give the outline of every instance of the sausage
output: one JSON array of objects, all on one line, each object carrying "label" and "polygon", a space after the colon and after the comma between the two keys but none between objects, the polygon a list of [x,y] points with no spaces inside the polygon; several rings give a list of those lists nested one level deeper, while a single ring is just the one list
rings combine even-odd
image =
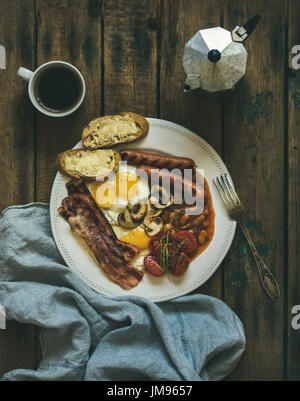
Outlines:
[{"label": "sausage", "polygon": [[146,165],[154,167],[162,168],[166,168],[170,170],[177,168],[181,170],[192,169],[194,175],[195,169],[195,164],[193,160],[189,158],[159,154],[148,152],[132,150],[122,150],[120,153],[121,159],[135,165]]},{"label": "sausage", "polygon": [[187,191],[187,195],[199,199],[201,204],[189,208],[191,211],[193,207],[195,209],[191,214],[197,215],[203,212],[204,204],[202,204],[205,198],[206,194],[203,187],[197,186],[195,182],[186,179],[180,174],[177,175],[171,172],[166,169],[162,169],[153,167],[146,165],[140,165],[136,171],[138,175],[143,176],[143,172],[147,174],[148,179],[150,179],[150,186],[155,185],[162,182],[167,182],[169,179],[170,186],[173,190],[174,196],[174,204],[183,204],[184,200],[183,191]]}]

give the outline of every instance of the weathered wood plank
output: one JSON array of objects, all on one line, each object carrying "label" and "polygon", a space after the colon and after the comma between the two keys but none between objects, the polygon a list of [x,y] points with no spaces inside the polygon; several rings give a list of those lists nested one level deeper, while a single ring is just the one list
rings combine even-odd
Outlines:
[{"label": "weathered wood plank", "polygon": [[[288,263],[288,291],[287,330],[288,334],[287,343],[288,356],[287,361],[287,380],[300,380],[300,362],[299,358],[300,330],[296,330],[292,327],[291,322],[292,317],[291,312],[294,305],[300,305],[300,300],[299,296],[300,290],[300,274],[299,270],[300,256],[299,241],[300,243],[300,189],[299,185],[300,179],[300,140],[299,136],[300,118],[300,70],[294,70],[290,68],[288,72],[288,172]],[[300,45],[299,16],[300,18],[300,3],[296,0],[289,0],[289,37],[288,50],[290,55],[289,64],[291,66],[291,51],[294,45]]]},{"label": "weathered wood plank", "polygon": [[242,361],[230,379],[249,380],[282,380],[284,373],[283,337],[284,263],[284,106],[284,47],[285,3],[280,0],[274,0],[271,7],[267,7],[265,2],[254,0],[239,2],[229,0],[225,2],[224,21],[225,28],[231,29],[238,25],[245,23],[247,19],[257,13],[262,17],[254,34],[247,41],[245,45],[249,54],[246,78],[240,85],[233,97],[225,103],[224,117],[225,143],[225,159],[241,198],[244,202],[248,218],[248,225],[259,250],[279,283],[282,298],[280,304],[276,305],[268,297],[262,288],[256,267],[250,251],[240,231],[238,231],[229,256],[226,260],[224,288],[225,300],[240,317],[246,327],[247,349]]},{"label": "weathered wood plank", "polygon": [[37,200],[48,202],[54,176],[56,172],[55,159],[58,153],[74,146],[80,139],[83,126],[91,120],[101,114],[101,0],[60,0],[48,2],[37,0],[37,18],[38,26],[37,59],[38,65],[51,60],[62,60],[74,64],[82,73],[85,79],[87,92],[84,102],[80,109],[72,115],[66,118],[49,118],[39,113],[37,120]]},{"label": "weathered wood plank", "polygon": [[104,32],[104,86],[105,114],[115,114],[121,111],[132,111],[142,115],[155,117],[157,113],[157,34],[158,27],[157,14],[157,0],[142,0],[137,3],[135,0],[103,0]]},{"label": "weathered wood plank", "polygon": [[[71,148],[80,140],[83,127],[92,119],[101,114],[101,0],[59,0],[51,2],[46,2],[42,0],[36,0],[37,25],[37,65],[54,60],[62,60],[72,63],[80,70],[84,77],[86,85],[86,97],[83,104],[78,111],[66,118],[50,118],[38,113],[37,118],[36,193],[36,199],[40,201],[49,202],[50,193],[56,170],[55,160],[58,153]],[[37,347],[37,354],[39,357],[39,351]],[[37,357],[37,364],[40,359]]]},{"label": "weathered wood plank", "polygon": [[[0,146],[2,155],[0,166],[0,211],[10,205],[28,203],[34,201],[34,151],[35,147],[34,122],[34,113],[27,95],[27,83],[21,81],[16,72],[20,66],[35,69],[35,56],[34,51],[35,35],[34,30],[35,22],[34,1],[11,0],[0,2],[0,44],[6,48],[6,69],[0,70],[0,85],[1,89],[0,106]],[[20,325],[14,322],[8,322],[6,331],[0,331],[0,376],[5,372],[19,367],[30,368],[34,367],[34,351],[35,333],[32,326]]]},{"label": "weathered wood plank", "polygon": [[[221,155],[222,151],[222,100],[201,95],[198,91],[187,94],[183,92],[185,74],[182,65],[182,56],[185,43],[200,29],[208,28],[221,25],[222,2],[218,0],[207,1],[203,0],[162,0],[161,5],[161,17],[162,21],[161,40],[160,87],[161,91],[160,104],[160,117],[180,124],[192,130],[198,134],[214,147]],[[222,268],[220,268],[208,282],[197,291],[219,297],[222,297]]]}]

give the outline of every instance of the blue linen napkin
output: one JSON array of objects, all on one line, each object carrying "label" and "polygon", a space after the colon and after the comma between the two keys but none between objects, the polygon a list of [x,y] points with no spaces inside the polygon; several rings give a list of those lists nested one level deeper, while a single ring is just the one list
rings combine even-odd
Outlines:
[{"label": "blue linen napkin", "polygon": [[36,203],[23,206],[14,206],[5,210],[0,218],[0,305],[5,307],[7,318],[41,327],[40,341],[42,350],[42,360],[37,370],[18,369],[5,374],[1,380],[117,380],[121,381],[138,380],[172,380],[177,381],[220,380],[230,373],[238,362],[245,348],[245,338],[242,324],[233,311],[220,300],[204,295],[197,294],[185,296],[163,303],[155,304],[141,297],[127,295],[119,298],[110,298],[97,293],[89,287],[65,265],[57,249],[51,233],[49,213],[49,208],[47,204]]}]

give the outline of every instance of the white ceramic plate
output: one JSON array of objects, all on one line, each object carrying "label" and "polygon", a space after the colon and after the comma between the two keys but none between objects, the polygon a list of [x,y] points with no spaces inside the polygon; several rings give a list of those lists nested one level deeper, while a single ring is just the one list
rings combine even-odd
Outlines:
[{"label": "white ceramic plate", "polygon": [[[227,169],[222,160],[210,145],[194,133],[187,129],[171,122],[152,118],[148,118],[150,129],[148,135],[135,143],[120,146],[116,149],[129,148],[167,153],[192,158],[199,169],[203,169],[211,191],[215,215],[215,231],[214,236],[208,248],[193,261],[185,274],[179,278],[173,277],[171,281],[167,276],[161,277],[156,277],[146,274],[138,286],[128,291],[125,291],[108,279],[106,275],[96,263],[87,250],[85,243],[73,235],[67,222],[61,217],[57,211],[61,204],[62,199],[67,196],[66,184],[69,179],[57,172],[51,193],[50,212],[52,232],[58,248],[67,265],[73,270],[90,286],[99,293],[110,296],[136,295],[145,297],[155,302],[161,302],[187,294],[200,286],[212,276],[221,263],[229,249],[233,239],[236,227],[236,223],[230,219],[213,183],[213,178],[223,173],[229,174]],[[81,141],[75,147],[81,148]]]}]

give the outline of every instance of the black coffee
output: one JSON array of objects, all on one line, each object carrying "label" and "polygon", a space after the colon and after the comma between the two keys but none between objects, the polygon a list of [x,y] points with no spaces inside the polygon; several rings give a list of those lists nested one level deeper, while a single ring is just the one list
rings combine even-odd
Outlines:
[{"label": "black coffee", "polygon": [[48,69],[44,72],[42,72],[36,84],[36,93],[37,99],[41,106],[51,112],[59,112],[67,110],[73,107],[79,99],[81,91],[81,83],[79,79],[75,74],[75,73],[68,69],[63,67],[54,67]]}]

